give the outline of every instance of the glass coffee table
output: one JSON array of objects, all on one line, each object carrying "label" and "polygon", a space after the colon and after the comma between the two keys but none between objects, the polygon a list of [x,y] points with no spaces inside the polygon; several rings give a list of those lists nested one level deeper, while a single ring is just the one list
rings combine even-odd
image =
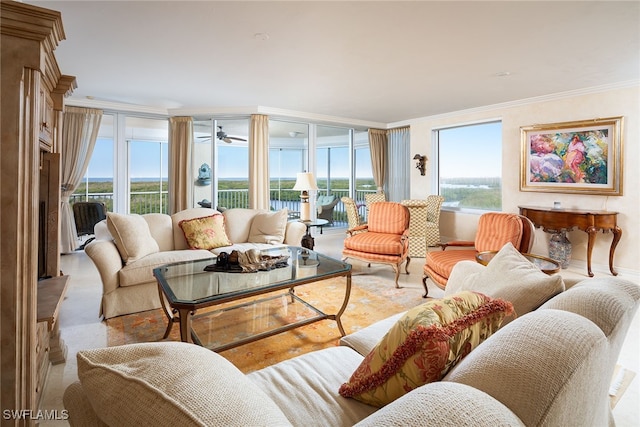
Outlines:
[{"label": "glass coffee table", "polygon": [[[288,256],[285,266],[264,271],[247,272],[206,271],[205,267],[215,265],[215,257],[199,260],[169,264],[152,270],[157,280],[162,307],[168,319],[168,324],[163,339],[168,337],[174,323],[179,322],[181,341],[192,342],[219,352],[302,326],[327,319],[335,321],[342,336],[345,332],[340,319],[347,306],[351,290],[351,265],[304,248],[290,246],[261,251],[261,255],[276,256]],[[295,294],[295,287],[337,277],[345,277],[344,300],[335,314],[327,314]]]},{"label": "glass coffee table", "polygon": [[[527,253],[521,253],[524,257],[535,265],[543,272],[549,275],[557,273],[560,271],[560,266],[559,262],[549,258],[540,255],[536,255]],[[476,261],[481,264],[486,266],[493,258],[497,253],[497,251],[487,251],[485,252],[480,252],[476,254]]]}]

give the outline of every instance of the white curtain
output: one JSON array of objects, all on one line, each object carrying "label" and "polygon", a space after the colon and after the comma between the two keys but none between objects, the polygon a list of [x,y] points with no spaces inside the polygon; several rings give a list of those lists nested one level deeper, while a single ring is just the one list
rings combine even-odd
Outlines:
[{"label": "white curtain", "polygon": [[409,127],[402,127],[388,130],[388,171],[387,184],[388,194],[387,199],[390,201],[400,202],[410,197],[410,169],[409,162],[411,161],[410,150],[410,131]]},{"label": "white curtain", "polygon": [[192,117],[170,117],[169,122],[169,186],[168,190],[169,196],[169,202],[168,209],[170,214],[182,211],[192,206],[193,200],[193,188],[191,176],[191,152],[193,144],[193,121]]},{"label": "white curtain", "polygon": [[102,110],[73,107],[64,107],[61,145],[61,180],[62,184],[61,193],[60,224],[61,229],[60,246],[60,253],[69,253],[75,251],[78,247],[77,231],[72,210],[69,201],[71,196],[81,181],[87,169],[97,138],[103,113]]},{"label": "white curtain", "polygon": [[265,115],[252,115],[250,120],[249,139],[249,207],[256,209],[270,209],[269,180],[269,117]]}]

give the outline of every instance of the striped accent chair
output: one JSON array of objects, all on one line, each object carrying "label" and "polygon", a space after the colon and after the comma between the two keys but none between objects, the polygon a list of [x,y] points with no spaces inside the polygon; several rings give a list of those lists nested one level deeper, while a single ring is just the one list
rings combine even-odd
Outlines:
[{"label": "striped accent chair", "polygon": [[[422,280],[425,291],[425,298],[428,294],[426,281],[429,277],[438,287],[444,289],[453,268],[459,262],[465,260],[475,261],[476,253],[490,251],[499,251],[506,243],[510,242],[522,253],[526,253],[532,248],[534,237],[534,225],[528,218],[517,214],[491,212],[480,215],[477,232],[474,241],[454,241],[439,244],[443,251],[432,251],[427,253],[423,270],[424,274]],[[450,247],[456,247],[461,249],[445,251]]]},{"label": "striped accent chair", "polygon": [[391,202],[376,202],[370,206],[367,224],[361,225],[347,231],[349,235],[344,242],[343,261],[349,258],[360,260],[369,263],[378,263],[391,265],[395,273],[395,287],[399,288],[398,281],[401,264],[406,261],[405,272],[409,274],[408,267],[410,260],[408,248],[409,244],[409,211],[407,207],[399,203]]}]

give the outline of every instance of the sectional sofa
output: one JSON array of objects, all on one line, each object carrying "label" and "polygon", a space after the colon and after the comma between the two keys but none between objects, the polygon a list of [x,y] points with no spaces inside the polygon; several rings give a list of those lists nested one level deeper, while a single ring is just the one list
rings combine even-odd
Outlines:
[{"label": "sectional sofa", "polygon": [[[510,321],[474,347],[439,380],[404,390],[404,394],[382,405],[364,403],[360,398],[341,396],[344,385],[354,381],[355,373],[372,360],[401,324],[406,324],[411,313],[423,310],[421,306],[396,315],[342,338],[340,345],[308,353],[245,375],[223,357],[193,344],[170,342],[137,344],[78,352],[79,381],[69,386],[63,397],[71,426],[130,425],[284,426],[377,426],[386,425],[409,426],[604,426],[613,424],[608,392],[615,365],[628,329],[640,302],[640,285],[615,277],[586,279],[565,290],[561,279],[551,278],[513,282],[514,278],[535,276],[525,264],[514,264],[506,257],[507,263],[493,268],[470,264],[455,269],[450,281],[455,287],[445,299],[428,302],[432,306],[459,298],[469,292],[460,289],[474,286],[494,295],[510,296],[518,316],[509,313]],[[528,296],[535,287],[545,289]],[[421,346],[417,351],[425,351],[430,346]]]},{"label": "sectional sofa", "polygon": [[[107,214],[107,219],[97,224],[95,228],[96,239],[86,246],[85,251],[98,269],[103,287],[101,314],[106,319],[116,316],[159,308],[160,304],[157,282],[151,270],[165,264],[213,257],[221,252],[242,251],[269,248],[281,245],[299,245],[306,230],[305,224],[295,221],[287,222],[287,210],[274,211],[234,208],[221,213],[216,210],[207,208],[191,208],[172,215],[161,214],[131,215]],[[218,214],[219,237],[213,242],[196,242],[195,246],[208,249],[196,249],[187,239],[181,223],[195,223],[202,218],[206,219]]]}]

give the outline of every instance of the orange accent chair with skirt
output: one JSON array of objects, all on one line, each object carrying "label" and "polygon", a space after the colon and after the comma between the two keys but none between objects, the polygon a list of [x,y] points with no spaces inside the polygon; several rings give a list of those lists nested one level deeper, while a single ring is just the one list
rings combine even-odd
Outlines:
[{"label": "orange accent chair with skirt", "polygon": [[[480,216],[474,241],[453,241],[446,243],[439,243],[443,250],[427,252],[423,269],[424,275],[422,280],[425,291],[424,298],[428,295],[426,280],[430,278],[441,289],[445,288],[453,267],[459,262],[465,260],[475,261],[476,253],[488,251],[499,251],[505,244],[511,242],[522,254],[527,252],[532,248],[534,237],[534,225],[528,218],[517,214],[490,212]],[[472,248],[470,249],[458,249],[446,251],[450,247]]]},{"label": "orange accent chair with skirt", "polygon": [[378,263],[391,265],[395,273],[395,287],[399,288],[398,281],[401,264],[406,261],[405,272],[409,274],[408,267],[410,260],[408,253],[409,241],[409,211],[407,207],[399,203],[391,202],[378,202],[371,205],[367,223],[348,230],[349,236],[344,240],[343,261],[349,258],[357,259],[369,263]]}]

